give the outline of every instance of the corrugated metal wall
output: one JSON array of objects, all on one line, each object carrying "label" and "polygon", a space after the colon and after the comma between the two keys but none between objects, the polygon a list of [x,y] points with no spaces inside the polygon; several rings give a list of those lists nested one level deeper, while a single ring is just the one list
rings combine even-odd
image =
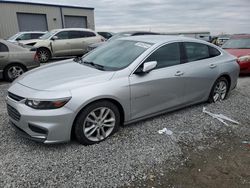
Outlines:
[{"label": "corrugated metal wall", "polygon": [[68,8],[62,7],[62,13],[63,15],[61,17],[60,7],[47,6],[41,5],[20,4],[8,3],[2,3],[1,1],[0,6],[0,38],[6,38],[18,32],[19,32],[18,22],[17,17],[17,13],[27,13],[42,14],[46,14],[47,19],[48,29],[49,30],[60,28],[62,28],[62,17],[64,20],[64,15],[82,16],[86,16],[87,18],[87,24],[88,28],[93,29],[94,29],[94,11],[90,9]]}]

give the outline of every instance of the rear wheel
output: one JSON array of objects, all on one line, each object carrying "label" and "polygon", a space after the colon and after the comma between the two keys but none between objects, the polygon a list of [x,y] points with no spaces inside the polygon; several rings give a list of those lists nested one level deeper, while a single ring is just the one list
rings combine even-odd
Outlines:
[{"label": "rear wheel", "polygon": [[38,48],[38,56],[40,63],[44,63],[48,62],[51,57],[50,51],[48,49],[44,48],[40,48],[39,50]]},{"label": "rear wheel", "polygon": [[227,79],[224,77],[220,77],[219,80],[218,78],[214,84],[209,97],[209,102],[215,102],[220,101],[226,99],[228,92],[229,88],[229,84]]},{"label": "rear wheel", "polygon": [[120,114],[118,108],[112,103],[108,101],[100,101],[95,103],[91,104],[82,110],[76,120],[75,125],[75,134],[76,138],[81,144],[85,145],[89,145],[97,143],[102,141],[106,139],[106,138],[110,136],[118,130],[120,122]]},{"label": "rear wheel", "polygon": [[23,74],[25,71],[26,70],[24,66],[17,64],[13,64],[8,66],[7,66],[4,71],[4,77],[7,81],[11,82]]}]

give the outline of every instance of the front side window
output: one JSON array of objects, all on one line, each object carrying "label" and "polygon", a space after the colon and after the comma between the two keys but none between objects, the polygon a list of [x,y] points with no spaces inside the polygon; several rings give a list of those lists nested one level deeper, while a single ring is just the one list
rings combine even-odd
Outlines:
[{"label": "front side window", "polygon": [[29,33],[25,33],[27,34],[24,34],[18,37],[17,39],[22,40],[27,40],[31,39],[31,34]]},{"label": "front side window", "polygon": [[5,44],[1,43],[0,44],[0,52],[8,52],[9,50],[7,46]]},{"label": "front side window", "polygon": [[152,44],[148,43],[144,43],[135,41],[119,40],[115,40],[115,41],[110,42],[98,48],[92,52],[87,55],[83,57],[83,62],[92,62],[98,65],[99,65],[103,66],[105,70],[119,70],[124,68],[128,66],[136,59],[145,51],[149,48],[150,48]]},{"label": "front side window", "polygon": [[204,44],[192,42],[185,42],[184,44],[186,52],[187,60],[189,62],[196,61],[208,58],[210,57],[209,50],[208,46]]},{"label": "front side window", "polygon": [[59,40],[68,39],[69,39],[69,32],[67,31],[63,31],[56,34],[56,36],[57,36]]},{"label": "front side window", "polygon": [[179,43],[170,43],[172,44],[168,44],[161,47],[154,52],[147,58],[145,62],[153,61],[157,61],[157,64],[156,69],[172,66],[180,64],[180,50]]}]

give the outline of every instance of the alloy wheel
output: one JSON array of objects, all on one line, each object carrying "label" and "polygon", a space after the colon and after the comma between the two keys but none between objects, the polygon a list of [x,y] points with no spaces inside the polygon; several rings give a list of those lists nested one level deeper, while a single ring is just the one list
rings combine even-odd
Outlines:
[{"label": "alloy wheel", "polygon": [[83,131],[86,138],[90,140],[95,142],[103,140],[111,134],[115,126],[116,121],[115,117],[115,113],[110,109],[106,107],[101,107],[96,109],[95,109],[88,114],[85,119],[83,127]]},{"label": "alloy wheel", "polygon": [[12,80],[16,79],[18,77],[24,73],[24,69],[21,67],[17,65],[13,65],[15,66],[12,66],[9,68],[7,73],[9,78]]},{"label": "alloy wheel", "polygon": [[217,82],[216,86],[215,86],[213,94],[213,98],[214,102],[221,100],[224,100],[226,98],[227,90],[227,83],[223,80],[219,80],[221,81]]}]

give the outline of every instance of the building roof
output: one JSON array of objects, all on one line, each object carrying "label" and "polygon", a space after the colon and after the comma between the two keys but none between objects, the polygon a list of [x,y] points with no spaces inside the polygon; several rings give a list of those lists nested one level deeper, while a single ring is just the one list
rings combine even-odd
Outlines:
[{"label": "building roof", "polygon": [[4,3],[17,4],[35,5],[40,6],[48,6],[57,7],[72,8],[85,9],[94,10],[94,8],[90,7],[86,7],[74,5],[58,4],[43,3],[37,2],[30,2],[18,1],[4,0],[0,0],[0,3]]}]

